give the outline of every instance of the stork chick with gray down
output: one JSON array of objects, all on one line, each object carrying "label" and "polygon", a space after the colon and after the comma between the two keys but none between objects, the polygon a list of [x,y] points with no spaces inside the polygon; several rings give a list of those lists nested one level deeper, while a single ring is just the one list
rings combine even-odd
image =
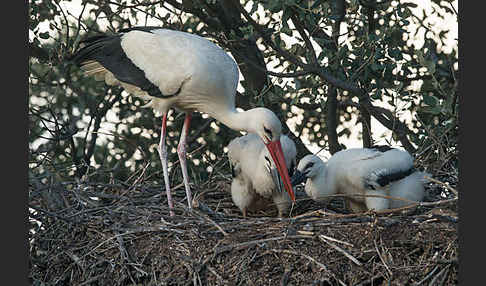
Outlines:
[{"label": "stork chick with gray down", "polygon": [[[244,136],[236,138],[229,143],[228,147],[228,156],[232,171],[232,180],[231,189],[232,199],[236,206],[238,206],[245,218],[247,215],[247,211],[258,211],[268,208],[272,203],[276,205],[279,217],[283,217],[288,211],[291,205],[291,200],[289,193],[285,192],[284,186],[271,155],[258,135],[250,133]],[[289,168],[288,172],[291,175],[296,164],[296,147],[293,141],[285,135],[281,135],[280,140],[284,156],[285,163]]]},{"label": "stork chick with gray down", "polygon": [[[301,159],[292,178],[293,186],[305,181],[305,193],[316,201],[330,201],[332,195],[340,194],[344,195],[350,209],[354,212],[361,212],[372,209],[378,211],[403,207],[409,205],[413,202],[421,202],[424,196],[424,184],[428,181],[424,178],[430,174],[415,170],[413,163],[413,158],[408,152],[386,146],[381,145],[370,148],[353,148],[337,152],[326,162],[322,161],[317,155],[307,155]],[[385,198],[385,196],[392,197],[398,199]]]}]

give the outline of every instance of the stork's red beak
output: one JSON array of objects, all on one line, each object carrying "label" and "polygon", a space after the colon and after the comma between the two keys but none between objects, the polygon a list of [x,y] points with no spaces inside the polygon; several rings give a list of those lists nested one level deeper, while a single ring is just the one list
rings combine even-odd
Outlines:
[{"label": "stork's red beak", "polygon": [[277,170],[283,182],[285,188],[288,193],[293,201],[295,202],[295,197],[288,172],[281,145],[280,140],[275,141],[271,141],[268,143],[266,143],[267,148],[277,168]]}]

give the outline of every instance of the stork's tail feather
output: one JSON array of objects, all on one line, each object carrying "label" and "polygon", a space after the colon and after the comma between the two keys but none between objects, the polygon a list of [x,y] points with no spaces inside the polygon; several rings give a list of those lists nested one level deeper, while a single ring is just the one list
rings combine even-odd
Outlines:
[{"label": "stork's tail feather", "polygon": [[105,34],[96,35],[85,39],[80,42],[81,43],[86,44],[67,59],[72,62],[78,66],[82,66],[87,63],[91,61],[97,61],[97,55],[106,45],[107,41],[112,41],[114,37],[119,37],[117,36],[110,36]]}]

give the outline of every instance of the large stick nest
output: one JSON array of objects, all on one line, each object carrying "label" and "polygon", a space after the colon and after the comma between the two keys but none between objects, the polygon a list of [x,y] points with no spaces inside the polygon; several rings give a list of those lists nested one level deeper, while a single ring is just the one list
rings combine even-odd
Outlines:
[{"label": "large stick nest", "polygon": [[432,183],[427,186],[427,201],[411,212],[366,213],[348,214],[342,207],[342,198],[335,198],[327,207],[301,196],[293,210],[290,218],[275,218],[276,210],[252,215],[248,218],[242,218],[238,209],[233,205],[229,191],[231,178],[222,177],[193,188],[195,209],[188,211],[184,190],[180,186],[174,190],[176,216],[170,217],[165,193],[160,187],[141,182],[135,185],[94,183],[84,181],[53,184],[49,188],[37,189],[31,185],[29,205],[31,209],[30,254],[29,277],[33,285],[268,285],[412,285],[452,285],[457,283],[458,262],[457,197],[450,190],[456,184]]}]

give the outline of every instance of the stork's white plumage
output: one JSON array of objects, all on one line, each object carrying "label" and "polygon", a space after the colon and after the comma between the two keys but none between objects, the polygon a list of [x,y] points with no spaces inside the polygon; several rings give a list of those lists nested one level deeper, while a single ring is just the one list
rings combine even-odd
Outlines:
[{"label": "stork's white plumage", "polygon": [[186,163],[186,139],[193,111],[205,113],[234,130],[258,134],[262,141],[266,146],[276,166],[286,189],[293,198],[293,192],[280,143],[281,123],[273,112],[265,108],[256,108],[239,113],[235,107],[235,95],[239,77],[238,67],[234,60],[220,48],[206,39],[193,34],[154,27],[136,27],[120,30],[118,34],[111,35],[103,34],[84,40],[85,46],[73,55],[72,60],[88,74],[111,85],[120,85],[131,94],[149,101],[145,106],[151,107],[163,115],[161,137],[158,149],[163,168],[165,185],[169,207],[173,216],[173,204],[170,191],[165,140],[167,113],[171,107],[185,112],[186,116],[178,147],[178,153],[181,165],[189,208],[193,207]]},{"label": "stork's white plumage", "polygon": [[[286,214],[291,204],[291,199],[288,193],[282,191],[283,187],[275,166],[268,151],[262,141],[254,134],[248,134],[234,139],[228,144],[228,156],[232,170],[232,174],[233,178],[231,186],[231,190],[233,202],[240,208],[244,217],[247,215],[247,210],[252,211],[261,210],[273,202],[277,206],[279,218]],[[281,135],[280,140],[286,164],[289,168],[289,172],[291,175],[296,164],[296,147],[294,142],[285,135]]]},{"label": "stork's white plumage", "polygon": [[[328,201],[331,195],[339,194],[348,195],[346,199],[352,211],[357,212],[373,209],[377,211],[405,206],[411,203],[406,201],[397,199],[389,199],[377,196],[389,196],[417,202],[422,200],[424,196],[424,184],[427,180],[423,177],[430,174],[414,170],[413,159],[408,152],[386,146],[377,146],[373,148],[355,148],[343,150],[336,153],[325,163],[317,155],[308,155],[301,159],[291,181],[294,186],[307,179],[305,186],[305,193],[316,201]],[[368,197],[364,195],[376,195]]]}]

